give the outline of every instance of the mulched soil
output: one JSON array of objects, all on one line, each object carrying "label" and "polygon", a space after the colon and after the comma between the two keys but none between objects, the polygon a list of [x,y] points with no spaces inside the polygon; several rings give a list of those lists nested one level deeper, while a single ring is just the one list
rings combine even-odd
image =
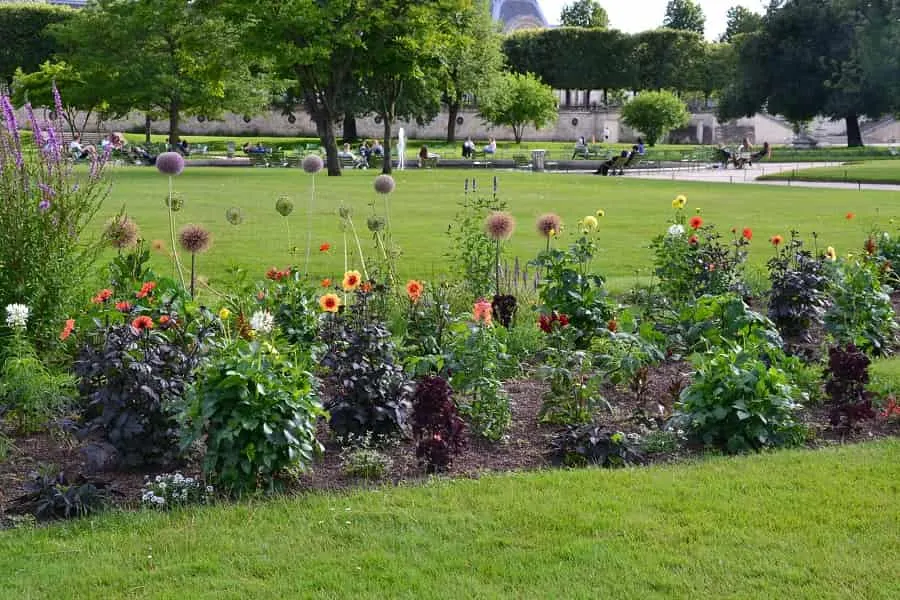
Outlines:
[{"label": "mulched soil", "polygon": [[[507,381],[505,388],[511,397],[512,423],[505,440],[496,443],[470,438],[465,449],[454,459],[447,476],[476,478],[485,473],[540,469],[553,466],[548,454],[550,438],[560,427],[538,423],[537,415],[546,389],[544,383],[531,379]],[[29,475],[41,465],[52,464],[62,469],[71,482],[83,477],[108,491],[113,503],[127,507],[137,507],[143,482],[158,473],[111,472],[89,473],[82,453],[83,443],[69,438],[54,437],[46,432],[12,438],[14,446],[7,460],[0,462],[0,528],[5,513],[14,507],[16,499],[24,493],[23,486]],[[649,369],[644,386],[638,392],[609,386],[602,392],[607,402],[599,412],[599,423],[627,433],[645,433],[653,427],[654,417],[664,417],[670,414],[674,397],[689,380],[690,368],[686,362],[670,362]],[[376,485],[394,485],[422,480],[427,476],[415,457],[414,446],[409,442],[395,444],[385,450],[392,462],[384,481],[368,482],[347,476],[344,472],[339,447],[331,438],[324,423],[319,435],[327,451],[311,471],[292,484],[293,491],[340,490]],[[820,406],[804,410],[801,417],[814,433],[808,445],[815,447],[900,435],[900,425],[879,420],[867,422],[864,429],[851,432],[835,430],[829,426],[827,410]],[[671,462],[702,454],[699,448],[681,448],[675,453],[650,455],[648,463]],[[199,476],[198,464],[190,463],[178,469],[186,476]]]}]

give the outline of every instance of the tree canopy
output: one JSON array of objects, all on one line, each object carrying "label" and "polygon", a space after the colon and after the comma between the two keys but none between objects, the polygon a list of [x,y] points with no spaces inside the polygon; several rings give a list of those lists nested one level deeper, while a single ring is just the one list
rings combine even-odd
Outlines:
[{"label": "tree canopy", "polygon": [[609,24],[609,20],[607,12],[599,3],[594,0],[575,0],[572,4],[568,4],[562,9],[560,17],[560,25],[568,27],[577,27],[606,29]]},{"label": "tree canopy", "polygon": [[49,25],[64,22],[76,12],[68,8],[41,3],[23,3],[0,3],[0,69],[0,83],[10,84],[17,69],[21,69],[26,73],[38,70],[45,61],[52,58],[57,49],[56,40],[46,32]]},{"label": "tree canopy", "polygon": [[525,126],[532,125],[538,130],[549,124],[557,118],[557,99],[551,87],[544,84],[532,74],[511,73],[502,75],[497,83],[481,101],[479,108],[481,116],[493,126],[507,126],[512,128],[516,144],[521,142]]},{"label": "tree canopy", "polygon": [[762,28],[763,20],[762,15],[754,12],[742,6],[738,5],[728,9],[727,15],[726,30],[720,38],[720,42],[733,43],[738,35],[757,32]]},{"label": "tree canopy", "polygon": [[663,91],[659,92],[644,92],[635,97],[624,106],[622,114],[623,120],[628,126],[641,132],[645,137],[648,145],[652,146],[674,128],[681,127],[687,124],[689,120],[689,114],[683,101],[670,92]]},{"label": "tree canopy", "polygon": [[705,23],[706,19],[702,9],[694,0],[669,0],[663,22],[663,27],[672,29],[696,32],[702,36],[705,30]]}]

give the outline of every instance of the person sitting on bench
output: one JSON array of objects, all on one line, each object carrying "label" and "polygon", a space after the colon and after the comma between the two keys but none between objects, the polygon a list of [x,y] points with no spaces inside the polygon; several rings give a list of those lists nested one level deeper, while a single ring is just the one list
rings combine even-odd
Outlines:
[{"label": "person sitting on bench", "polygon": [[626,160],[630,158],[629,152],[627,150],[623,150],[619,156],[611,158],[603,162],[594,174],[600,174],[598,175],[608,176],[611,169],[616,162],[622,159]]},{"label": "person sitting on bench", "polygon": [[750,157],[750,167],[754,161],[758,161],[764,158],[771,157],[771,150],[770,146],[768,142],[764,142],[761,150],[755,153],[752,153]]},{"label": "person sitting on bench", "polygon": [[471,158],[474,156],[475,148],[475,143],[471,139],[471,137],[467,137],[462,146],[462,158]]},{"label": "person sitting on bench", "polygon": [[716,152],[717,160],[722,163],[722,168],[727,168],[729,162],[733,162],[734,155],[730,150],[723,145],[720,144]]}]

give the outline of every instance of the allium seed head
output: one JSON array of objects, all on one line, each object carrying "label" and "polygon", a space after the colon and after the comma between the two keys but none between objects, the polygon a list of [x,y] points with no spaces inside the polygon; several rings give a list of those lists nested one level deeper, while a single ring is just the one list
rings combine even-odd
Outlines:
[{"label": "allium seed head", "polygon": [[105,234],[111,245],[120,250],[134,247],[138,241],[139,233],[138,227],[135,222],[124,215],[120,215],[109,220],[106,226]]},{"label": "allium seed head", "polygon": [[352,209],[348,206],[342,204],[338,209],[339,216],[343,219],[350,217],[352,213]]},{"label": "allium seed head", "polygon": [[385,226],[385,221],[384,217],[373,215],[368,217],[367,221],[367,225],[368,229],[372,232],[378,232],[383,230]]},{"label": "allium seed head", "polygon": [[291,214],[295,206],[288,196],[280,196],[276,202],[275,207],[277,212],[283,216],[286,217]]},{"label": "allium seed head", "polygon": [[324,166],[322,158],[315,154],[310,154],[303,159],[302,163],[302,167],[305,172],[310,174],[314,174],[320,171]]},{"label": "allium seed head", "polygon": [[241,209],[237,207],[231,207],[226,210],[225,215],[227,221],[231,224],[236,226],[241,224],[243,220],[243,215]]},{"label": "allium seed head", "polygon": [[547,213],[537,218],[536,225],[536,229],[539,234],[548,238],[560,231],[561,223],[561,219],[556,213]]},{"label": "allium seed head", "polygon": [[382,174],[375,178],[374,183],[374,187],[375,191],[381,194],[389,194],[395,189],[395,181],[390,175]]},{"label": "allium seed head", "polygon": [[179,212],[184,205],[184,198],[179,192],[175,192],[170,195],[167,195],[164,199],[164,204],[173,212]]},{"label": "allium seed head", "polygon": [[166,152],[159,155],[156,160],[156,166],[159,171],[165,175],[176,176],[183,172],[185,165],[184,158],[178,152]]},{"label": "allium seed head", "polygon": [[211,241],[211,235],[206,229],[199,225],[189,224],[180,231],[179,240],[182,247],[185,251],[192,253],[202,253],[209,249]]},{"label": "allium seed head", "polygon": [[513,217],[510,213],[503,211],[495,211],[488,216],[485,221],[485,232],[492,240],[499,241],[509,240],[515,228],[515,221]]}]

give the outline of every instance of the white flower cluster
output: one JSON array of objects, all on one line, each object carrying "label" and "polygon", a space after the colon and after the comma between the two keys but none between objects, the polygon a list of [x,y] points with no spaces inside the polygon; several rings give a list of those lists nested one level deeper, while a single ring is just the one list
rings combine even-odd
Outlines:
[{"label": "white flower cluster", "polygon": [[29,306],[22,304],[10,304],[6,306],[6,314],[7,312],[6,322],[9,327],[13,329],[19,329],[24,330],[26,327],[30,312]]},{"label": "white flower cluster", "polygon": [[669,236],[675,237],[683,235],[685,231],[684,227],[681,225],[676,223],[669,227],[667,232]]},{"label": "white flower cluster", "polygon": [[253,330],[259,333],[266,334],[271,333],[274,326],[274,316],[268,311],[255,311],[251,317],[250,321],[250,325]]},{"label": "white flower cluster", "polygon": [[190,477],[184,477],[181,473],[157,475],[153,481],[148,481],[142,491],[141,501],[143,505],[152,508],[163,509],[174,506],[182,506],[190,504],[205,504],[209,502],[214,492],[213,486],[203,486],[198,479]]}]

